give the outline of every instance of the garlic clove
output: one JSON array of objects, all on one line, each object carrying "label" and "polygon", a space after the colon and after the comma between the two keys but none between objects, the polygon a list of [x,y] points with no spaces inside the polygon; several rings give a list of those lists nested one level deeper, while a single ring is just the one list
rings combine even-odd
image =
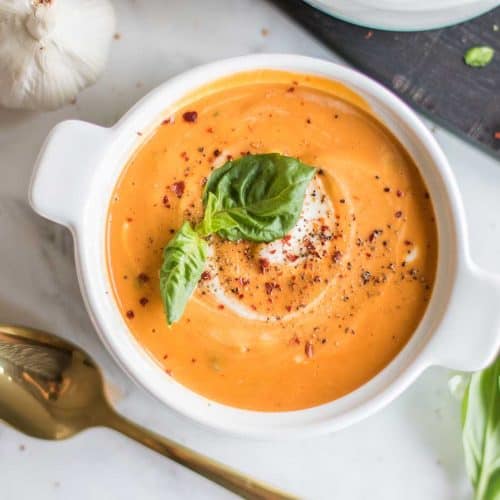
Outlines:
[{"label": "garlic clove", "polygon": [[40,41],[48,37],[54,29],[56,25],[56,9],[52,8],[50,4],[41,3],[32,6],[32,12],[26,16],[25,26],[29,33],[35,40]]},{"label": "garlic clove", "polygon": [[0,7],[0,105],[11,108],[30,109],[55,109],[72,101],[82,89],[94,83],[105,67],[109,47],[115,28],[115,20],[113,8],[109,0],[15,0],[3,0]]}]

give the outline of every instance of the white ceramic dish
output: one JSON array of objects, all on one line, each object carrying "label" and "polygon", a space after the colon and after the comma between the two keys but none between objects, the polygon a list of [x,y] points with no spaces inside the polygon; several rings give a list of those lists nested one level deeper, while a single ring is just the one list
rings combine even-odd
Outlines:
[{"label": "white ceramic dish", "polygon": [[[447,161],[433,137],[414,113],[394,95],[370,79],[350,69],[322,60],[292,55],[252,55],[209,64],[192,70],[170,80],[148,94],[113,127],[109,129],[78,121],[66,121],[55,127],[47,139],[39,156],[32,181],[30,196],[32,206],[41,215],[70,228],[74,236],[77,268],[81,289],[90,315],[105,345],[129,375],[162,402],[197,421],[215,428],[247,436],[279,438],[301,436],[336,430],[369,415],[399,395],[423,370],[432,365],[441,365],[460,370],[475,370],[483,367],[493,359],[500,347],[500,278],[479,270],[469,257],[465,217],[456,183]],[[435,206],[440,244],[436,283],[429,306],[418,328],[407,345],[385,369],[359,389],[333,402],[302,411],[268,413],[241,410],[210,401],[179,384],[165,373],[138,343],[128,329],[115,303],[107,273],[105,250],[105,227],[109,200],[118,177],[130,156],[138,145],[137,131],[151,129],[163,120],[162,110],[191,91],[213,80],[235,73],[259,68],[269,68],[321,75],[346,84],[366,99],[380,120],[386,124],[405,146],[420,168]]]},{"label": "white ceramic dish", "polygon": [[399,31],[416,31],[440,28],[462,22],[480,15],[500,5],[500,0],[365,0],[306,0],[311,5],[333,16],[349,22],[370,28]]}]

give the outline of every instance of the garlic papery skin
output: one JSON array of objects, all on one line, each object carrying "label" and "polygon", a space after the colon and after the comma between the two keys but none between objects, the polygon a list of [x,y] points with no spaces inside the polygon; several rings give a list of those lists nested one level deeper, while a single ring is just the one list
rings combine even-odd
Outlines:
[{"label": "garlic papery skin", "polygon": [[51,110],[73,101],[81,90],[95,82],[104,69],[110,44],[115,28],[114,10],[109,0],[0,0],[0,105],[10,108],[37,110]]}]

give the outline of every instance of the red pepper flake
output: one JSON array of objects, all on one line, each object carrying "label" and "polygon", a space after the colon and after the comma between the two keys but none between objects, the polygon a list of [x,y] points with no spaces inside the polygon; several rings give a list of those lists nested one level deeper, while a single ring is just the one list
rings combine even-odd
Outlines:
[{"label": "red pepper flake", "polygon": [[330,231],[330,230],[329,226],[325,225],[322,225],[320,229],[321,229],[321,232],[326,232]]},{"label": "red pepper flake", "polygon": [[390,190],[390,187],[384,187],[384,192],[390,192],[391,188]]},{"label": "red pepper flake", "polygon": [[170,202],[168,196],[166,195],[165,194],[162,200],[163,205],[167,208],[171,208]]},{"label": "red pepper flake", "polygon": [[334,262],[337,263],[342,259],[342,253],[340,251],[336,250],[333,254],[333,258],[332,256]]},{"label": "red pepper flake", "polygon": [[398,189],[396,192],[397,197],[402,197],[404,193],[400,190]]},{"label": "red pepper flake", "polygon": [[263,285],[265,286],[266,294],[271,295],[271,293],[275,290],[281,291],[281,287],[279,284],[272,282],[267,282]]},{"label": "red pepper flake", "polygon": [[260,272],[263,273],[269,268],[270,264],[269,260],[265,258],[259,258],[259,262]]},{"label": "red pepper flake", "polygon": [[238,296],[239,300],[241,300],[245,297],[243,296],[245,295],[241,294]]},{"label": "red pepper flake", "polygon": [[257,307],[255,305],[251,305],[251,309],[255,311],[257,310]]},{"label": "red pepper flake", "polygon": [[286,308],[287,312],[291,312],[292,308],[290,305],[288,305],[284,308]]},{"label": "red pepper flake", "polygon": [[127,217],[129,218],[126,218],[126,221],[129,223],[133,222],[133,219],[131,217]]},{"label": "red pepper flake", "polygon": [[379,229],[375,229],[377,230],[372,231],[368,238],[369,242],[373,242],[379,236],[383,233],[383,230]]},{"label": "red pepper flake", "polygon": [[395,215],[396,218],[401,218],[402,216],[402,211],[396,211],[394,215]]},{"label": "red pepper flake", "polygon": [[221,152],[217,147],[213,152],[213,155],[216,159],[219,155],[220,157]]},{"label": "red pepper flake", "polygon": [[250,282],[250,280],[246,278],[240,277],[236,279],[242,287],[247,286]]},{"label": "red pepper flake", "polygon": [[189,157],[186,151],[184,151],[180,153],[181,158],[185,160],[185,161],[189,161]]},{"label": "red pepper flake", "polygon": [[174,192],[177,197],[180,198],[182,197],[185,189],[185,185],[184,181],[174,182],[170,187],[171,191]]},{"label": "red pepper flake", "polygon": [[294,254],[287,253],[285,254],[288,261],[289,260],[291,262],[295,262],[298,258],[298,256]]},{"label": "red pepper flake", "polygon": [[272,249],[274,250],[270,250],[269,253],[273,255],[276,253],[276,249]]},{"label": "red pepper flake", "polygon": [[291,93],[295,91],[295,87],[290,87],[287,89],[287,93]]},{"label": "red pepper flake", "polygon": [[288,245],[290,244],[291,236],[292,235],[285,235],[282,239],[282,241],[284,245]]},{"label": "red pepper flake", "polygon": [[140,305],[144,307],[148,304],[149,300],[145,297],[142,297],[139,301]]},{"label": "red pepper flake", "polygon": [[305,345],[305,353],[308,358],[311,358],[314,354],[314,348],[313,344],[309,341],[307,341]]},{"label": "red pepper flake", "polygon": [[148,275],[146,273],[142,272],[137,276],[137,278],[138,282],[142,284],[147,283],[150,279]]},{"label": "red pepper flake", "polygon": [[214,132],[212,127],[207,127],[206,130],[207,133],[212,133]]},{"label": "red pepper flake", "polygon": [[184,121],[188,122],[193,123],[197,121],[198,113],[195,111],[187,111],[182,114]]},{"label": "red pepper flake", "polygon": [[305,246],[309,253],[314,257],[315,257],[319,258],[320,256],[311,240],[310,241],[309,239],[305,241]]},{"label": "red pepper flake", "polygon": [[206,281],[211,279],[211,275],[209,271],[203,271],[201,275],[201,280]]},{"label": "red pepper flake", "polygon": [[172,370],[170,369],[165,369],[165,372],[170,376],[172,376]]},{"label": "red pepper flake", "polygon": [[219,304],[218,307],[218,309],[222,310],[226,307],[222,304]]},{"label": "red pepper flake", "polygon": [[500,140],[500,131],[496,131],[494,134],[494,138],[498,140]]},{"label": "red pepper flake", "polygon": [[298,336],[296,334],[289,340],[289,344],[294,345],[292,344],[298,345],[300,344],[300,340]]},{"label": "red pepper flake", "polygon": [[367,32],[364,38],[367,40],[370,40],[368,39],[372,38],[373,34],[373,30],[372,32],[371,30]]},{"label": "red pepper flake", "polygon": [[411,246],[412,244],[413,243],[409,240],[405,240],[404,243],[406,246]]},{"label": "red pepper flake", "polygon": [[164,360],[168,359],[168,354],[164,354],[163,358]]},{"label": "red pepper flake", "polygon": [[203,177],[201,180],[201,185],[204,186],[205,186],[208,180],[207,177]]},{"label": "red pepper flake", "polygon": [[165,125],[173,123],[173,119],[172,117],[168,117],[170,118],[165,119],[160,123],[163,125]]},{"label": "red pepper flake", "polygon": [[135,316],[135,314],[133,310],[128,310],[126,313],[126,317],[129,319],[133,319]]}]

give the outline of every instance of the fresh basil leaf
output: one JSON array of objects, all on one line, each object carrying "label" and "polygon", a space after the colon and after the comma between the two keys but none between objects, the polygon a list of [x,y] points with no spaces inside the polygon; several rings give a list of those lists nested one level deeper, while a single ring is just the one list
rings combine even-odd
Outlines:
[{"label": "fresh basil leaf", "polygon": [[197,225],[196,230],[200,236],[204,237],[224,230],[228,230],[237,227],[237,223],[228,213],[221,209],[221,205],[216,196],[212,193],[208,193],[208,197],[203,220]]},{"label": "fresh basil leaf", "polygon": [[183,313],[187,303],[197,285],[205,266],[207,251],[207,244],[191,226],[187,221],[182,226],[168,243],[163,252],[163,262],[160,272],[160,288],[162,299],[167,316],[168,325],[179,320]]},{"label": "fresh basil leaf", "polygon": [[488,368],[472,375],[471,380],[464,396],[462,409],[463,441],[467,471],[474,487],[476,500],[500,500],[500,356],[496,361]]},{"label": "fresh basil leaf", "polygon": [[494,56],[495,52],[493,48],[488,46],[478,46],[468,49],[465,54],[464,59],[466,64],[472,67],[483,67],[489,64],[492,60]]},{"label": "fresh basil leaf", "polygon": [[316,170],[294,158],[275,153],[270,154],[248,155],[236,160],[228,162],[213,172],[208,181],[204,193],[204,206],[208,206],[211,192],[215,197],[217,204],[216,216],[225,212],[238,226],[221,228],[217,231],[222,237],[233,241],[242,239],[259,242],[269,242],[285,236],[295,225],[301,212],[306,189]]}]

